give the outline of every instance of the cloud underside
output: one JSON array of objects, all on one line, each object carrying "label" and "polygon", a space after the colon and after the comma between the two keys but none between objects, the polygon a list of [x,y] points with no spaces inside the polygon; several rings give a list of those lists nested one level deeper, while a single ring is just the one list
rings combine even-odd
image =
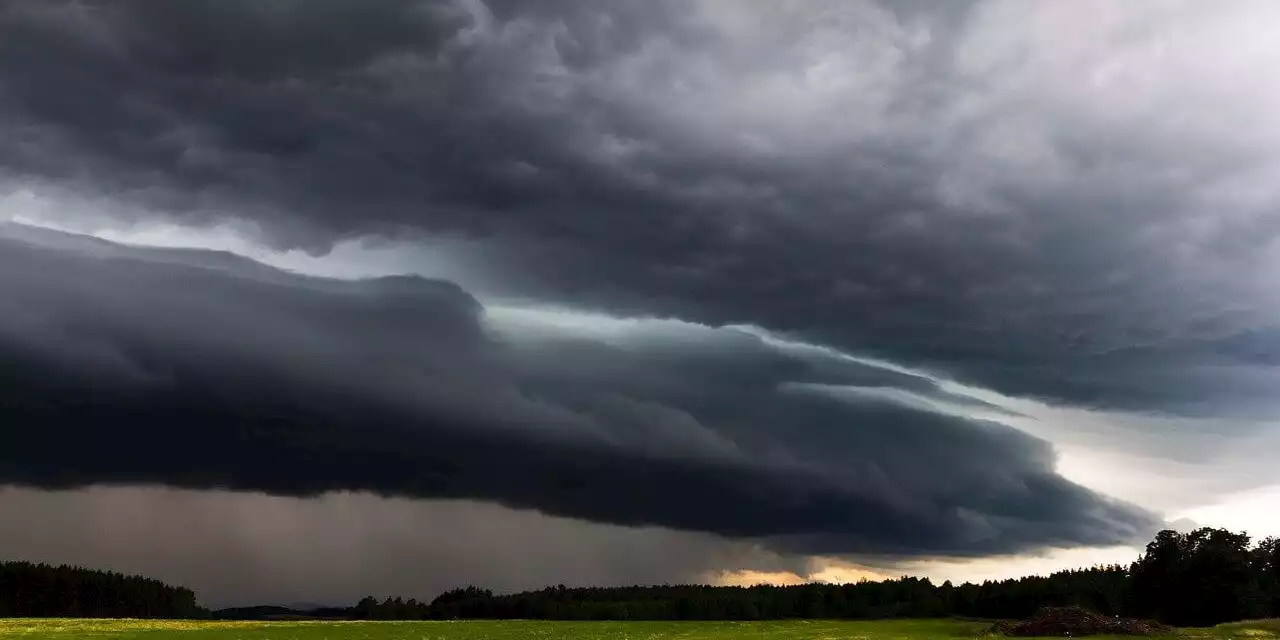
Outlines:
[{"label": "cloud underside", "polygon": [[497,317],[456,285],[417,278],[335,281],[292,275],[220,253],[132,248],[45,231],[8,227],[0,237],[0,404],[0,481],[55,489],[97,484],[158,484],[305,496],[338,490],[364,490],[392,496],[474,499],[604,523],[663,526],[755,541],[785,553],[900,556],[1010,553],[1048,546],[1103,545],[1137,540],[1157,524],[1152,515],[1081,488],[1054,474],[1051,447],[1011,428],[917,408],[888,398],[888,388],[932,394],[930,381],[765,339],[747,330],[670,324],[585,338]]},{"label": "cloud underside", "polygon": [[563,301],[622,314],[674,316],[710,324],[749,323],[909,364],[927,365],[1004,392],[1092,406],[1198,415],[1270,416],[1278,343],[1269,286],[1276,232],[1275,92],[1260,91],[1280,57],[1262,26],[1273,4],[1241,2],[1222,6],[1099,5],[1086,21],[1072,4],[805,2],[750,6],[731,2],[541,2],[406,0],[366,3],[231,0],[187,3],[18,0],[0,7],[0,115],[5,123],[0,169],[12,184],[71,191],[115,202],[116,222],[161,217],[199,225],[235,216],[253,221],[274,245],[322,251],[338,239],[374,234],[454,234],[473,239],[471,259],[492,273],[484,293]]}]

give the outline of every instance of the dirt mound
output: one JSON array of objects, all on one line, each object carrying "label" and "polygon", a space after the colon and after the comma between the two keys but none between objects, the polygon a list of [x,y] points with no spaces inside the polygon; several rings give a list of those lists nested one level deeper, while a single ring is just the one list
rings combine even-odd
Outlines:
[{"label": "dirt mound", "polygon": [[999,622],[991,629],[992,633],[1008,636],[1024,637],[1051,636],[1128,635],[1141,636],[1149,636],[1167,634],[1173,630],[1169,627],[1154,621],[1146,621],[1104,616],[1079,607],[1048,607],[1042,609],[1030,619],[1018,622]]}]

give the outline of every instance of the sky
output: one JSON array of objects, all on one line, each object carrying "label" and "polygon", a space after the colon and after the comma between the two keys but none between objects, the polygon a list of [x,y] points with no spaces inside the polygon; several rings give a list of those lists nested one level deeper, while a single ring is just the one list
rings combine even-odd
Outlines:
[{"label": "sky", "polygon": [[1280,536],[1280,395],[1280,208],[1280,42],[1271,36],[1280,6],[1267,0],[1192,1],[640,0],[390,0],[362,3],[327,0],[9,0],[0,4],[0,511],[0,547],[9,557],[139,572],[196,589],[203,604],[350,603],[365,595],[428,598],[470,583],[504,591],[562,585],[843,581],[908,574],[979,581],[1133,559],[1156,530],[1206,525]]}]

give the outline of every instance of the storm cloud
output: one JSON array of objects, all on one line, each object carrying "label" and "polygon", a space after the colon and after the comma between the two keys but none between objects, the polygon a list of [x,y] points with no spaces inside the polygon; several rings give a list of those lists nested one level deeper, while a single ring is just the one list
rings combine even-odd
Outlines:
[{"label": "storm cloud", "polygon": [[[1280,351],[1280,186],[1280,47],[1270,30],[1280,6],[1268,1],[796,1],[230,0],[0,1],[0,216],[117,238],[175,228],[207,248],[226,231],[238,250],[296,273],[220,252],[136,247],[12,224],[0,228],[0,483],[77,491],[94,485],[159,485],[312,498],[350,490],[400,498],[488,503],[621,530],[639,526],[761,546],[783,557],[827,555],[907,561],[1132,543],[1181,512],[1275,482]],[[395,260],[374,265],[379,245]]]},{"label": "storm cloud", "polygon": [[1229,409],[1242,417],[1270,416],[1278,345],[1274,296],[1263,295],[1274,271],[1276,134],[1271,118],[1280,96],[1268,79],[1280,55],[1258,27],[1276,7],[1246,0],[1208,8],[1190,4],[1091,2],[1085,10],[1067,4],[794,2],[762,6],[731,2],[539,2],[400,0],[374,3],[209,1],[188,3],[16,1],[0,10],[0,108],[7,124],[0,164],[11,179],[134,203],[134,216],[204,224],[236,217],[252,220],[268,243],[322,252],[337,240],[371,234],[410,237],[457,234],[477,240],[470,257],[496,274],[483,293],[563,301],[620,314],[673,316],[712,325],[746,323],[941,371],[1006,392],[1090,406],[1202,416]]},{"label": "storm cloud", "polygon": [[843,359],[790,352],[745,329],[695,327],[682,323],[598,336],[555,336],[516,310],[496,326],[478,302],[453,284],[410,277],[340,282],[289,274],[232,256],[204,252],[122,247],[94,239],[10,226],[0,243],[4,419],[0,481],[46,488],[69,488],[97,484],[159,484],[196,489],[226,489],[303,496],[350,489],[396,496],[482,500],[598,522],[699,531],[766,544],[777,551],[798,554],[911,556],[1010,553],[1047,546],[1108,545],[1139,539],[1159,523],[1156,516],[1091,492],[1056,475],[1051,446],[1011,428],[896,402],[881,392],[897,387],[947,401],[928,381]]}]

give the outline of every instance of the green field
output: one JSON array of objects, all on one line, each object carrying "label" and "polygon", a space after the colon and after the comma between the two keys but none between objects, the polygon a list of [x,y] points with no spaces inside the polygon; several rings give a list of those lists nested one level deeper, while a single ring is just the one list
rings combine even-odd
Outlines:
[{"label": "green field", "polygon": [[[447,622],[198,622],[131,620],[40,620],[0,619],[0,639],[21,638],[32,640],[87,639],[166,640],[170,638],[188,640],[518,640],[537,639],[608,640],[714,640],[736,638],[756,640],[842,639],[907,640],[934,638],[978,638],[989,625],[983,623],[925,620],[889,621],[794,621],[738,623],[730,622],[564,622],[519,621],[513,622],[473,621]],[[1212,629],[1185,630],[1178,635],[1183,638],[1280,638],[1280,620],[1226,625]]]}]

